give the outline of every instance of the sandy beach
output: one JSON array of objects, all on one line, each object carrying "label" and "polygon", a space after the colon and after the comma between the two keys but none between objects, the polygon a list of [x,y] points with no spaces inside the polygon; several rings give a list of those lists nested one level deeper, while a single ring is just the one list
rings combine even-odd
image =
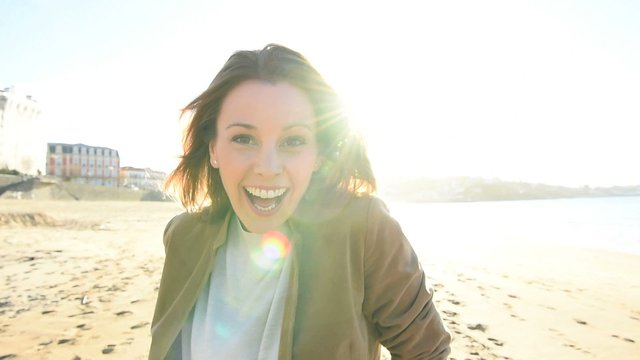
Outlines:
[{"label": "sandy beach", "polygon": [[[163,264],[162,232],[167,221],[182,210],[177,204],[162,202],[49,201],[0,199],[0,274],[2,285],[0,296],[0,359],[146,359],[150,338],[149,329]],[[559,246],[544,246],[486,248],[479,244],[474,247],[441,252],[419,253],[424,269],[436,291],[435,300],[455,338],[451,359],[640,359],[640,256]]]}]

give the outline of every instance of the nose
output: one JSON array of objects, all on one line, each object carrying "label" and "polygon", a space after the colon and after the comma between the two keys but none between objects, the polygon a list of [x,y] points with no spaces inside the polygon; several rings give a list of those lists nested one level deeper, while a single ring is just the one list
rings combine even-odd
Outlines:
[{"label": "nose", "polygon": [[282,163],[281,154],[279,154],[277,147],[263,147],[260,151],[255,167],[255,172],[260,175],[265,176],[272,176],[280,174],[282,171]]}]

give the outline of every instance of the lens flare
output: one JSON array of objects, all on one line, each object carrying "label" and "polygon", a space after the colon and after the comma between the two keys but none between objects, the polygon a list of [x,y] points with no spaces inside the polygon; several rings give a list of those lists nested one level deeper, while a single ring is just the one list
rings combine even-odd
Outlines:
[{"label": "lens flare", "polygon": [[291,249],[291,245],[287,236],[280,232],[276,231],[271,231],[264,234],[260,243],[260,247],[253,252],[252,257],[256,264],[265,269],[271,269],[280,266],[282,262],[288,255]]},{"label": "lens flare", "polygon": [[214,325],[214,330],[217,335],[221,338],[224,339],[228,339],[231,337],[231,333],[229,328],[223,324],[219,323],[218,323]]}]

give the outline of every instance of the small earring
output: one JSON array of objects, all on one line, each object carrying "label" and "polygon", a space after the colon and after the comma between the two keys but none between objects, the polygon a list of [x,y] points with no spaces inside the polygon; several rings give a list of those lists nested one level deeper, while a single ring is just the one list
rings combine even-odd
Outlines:
[{"label": "small earring", "polygon": [[218,168],[218,162],[216,160],[212,160],[212,165],[214,168]]}]

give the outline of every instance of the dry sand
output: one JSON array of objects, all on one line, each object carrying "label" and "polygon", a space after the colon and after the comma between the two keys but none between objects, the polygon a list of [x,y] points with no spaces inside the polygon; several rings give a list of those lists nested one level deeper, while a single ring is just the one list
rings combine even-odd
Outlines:
[{"label": "dry sand", "polygon": [[0,200],[0,214],[14,214],[0,219],[0,272],[3,290],[0,296],[0,357],[11,354],[26,359],[96,359],[111,356],[120,359],[145,359],[150,342],[149,329],[163,263],[162,232],[167,221],[182,210],[173,203],[147,202],[100,202]]},{"label": "dry sand", "polygon": [[[155,202],[100,202],[0,200],[0,273],[2,284],[0,295],[0,359],[98,359],[102,358],[145,359],[150,341],[149,328],[163,263],[162,232],[167,221],[181,210],[176,204]],[[640,257],[616,253],[555,247],[507,248],[489,249],[480,246],[456,252],[419,254],[436,292],[436,301],[455,337],[451,358],[456,359],[639,359],[640,353]]]}]

